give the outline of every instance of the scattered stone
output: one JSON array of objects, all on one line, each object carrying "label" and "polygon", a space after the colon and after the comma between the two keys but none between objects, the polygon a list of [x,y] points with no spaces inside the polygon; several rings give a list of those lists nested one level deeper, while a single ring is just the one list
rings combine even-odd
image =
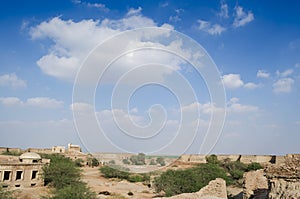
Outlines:
[{"label": "scattered stone", "polygon": [[103,191],[99,192],[99,195],[110,195],[112,194],[108,191]]}]

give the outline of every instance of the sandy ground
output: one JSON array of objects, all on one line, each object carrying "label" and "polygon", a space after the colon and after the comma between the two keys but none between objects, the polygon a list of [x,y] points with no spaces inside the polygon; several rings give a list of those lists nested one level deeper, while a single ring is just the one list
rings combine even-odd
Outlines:
[{"label": "sandy ground", "polygon": [[[121,195],[125,197],[126,198],[138,199],[145,198],[145,199],[154,197],[155,196],[154,189],[142,184],[143,183],[131,183],[124,180],[120,181],[118,181],[115,179],[107,179],[101,176],[100,172],[98,167],[91,168],[87,167],[83,168],[83,173],[82,180],[87,183],[90,188],[97,193],[99,198],[109,198],[109,196],[106,196],[98,193],[106,191],[114,195]],[[128,192],[132,192],[133,194],[132,196],[128,196]]]}]

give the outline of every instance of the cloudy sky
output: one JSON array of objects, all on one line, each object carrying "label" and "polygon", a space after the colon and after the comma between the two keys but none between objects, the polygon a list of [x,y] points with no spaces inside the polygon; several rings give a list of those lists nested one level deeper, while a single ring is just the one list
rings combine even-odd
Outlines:
[{"label": "cloudy sky", "polygon": [[70,142],[81,145],[85,150],[96,151],[117,151],[178,154],[183,153],[208,153],[274,154],[299,153],[300,125],[300,3],[296,1],[216,1],[85,1],[81,0],[47,1],[30,0],[17,2],[1,1],[0,12],[0,23],[2,28],[0,32],[0,147],[50,147],[56,145],[65,145]]}]

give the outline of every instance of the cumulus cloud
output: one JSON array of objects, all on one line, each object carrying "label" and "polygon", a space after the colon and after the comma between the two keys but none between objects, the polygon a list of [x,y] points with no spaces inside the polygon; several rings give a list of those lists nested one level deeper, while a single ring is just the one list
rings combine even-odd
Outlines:
[{"label": "cumulus cloud", "polygon": [[[32,39],[39,40],[49,39],[54,43],[49,48],[49,53],[40,58],[36,63],[45,74],[61,79],[66,80],[73,81],[81,64],[89,53],[95,46],[116,34],[126,30],[143,27],[159,27],[153,20],[143,16],[140,13],[142,8],[130,9],[125,17],[118,20],[105,19],[101,21],[91,20],[83,20],[76,22],[72,20],[64,20],[58,17],[53,18],[48,21],[45,21],[36,26],[31,28],[30,33]],[[137,47],[160,45],[158,46],[170,48],[170,50],[179,50],[184,53],[188,54],[182,49],[180,41],[177,41],[167,45],[164,44],[144,41],[146,37],[153,38],[159,36],[157,31],[150,31],[142,35],[135,35],[131,37],[132,41],[128,45]],[[123,73],[134,66],[145,63],[145,59],[141,64],[141,58],[131,57],[130,54],[122,57],[122,63],[119,68],[112,73],[115,76],[125,74]],[[176,70],[181,62],[178,62],[179,58],[174,64],[174,56],[167,55],[166,53],[162,56],[163,53],[157,53],[150,57],[159,59],[159,63],[168,64],[168,65],[172,64]],[[118,45],[111,45],[101,56],[95,57],[94,63],[101,63],[102,58],[108,57],[105,54],[113,54],[121,46],[119,42]],[[174,29],[170,24],[164,24],[160,26],[167,29]],[[166,73],[164,71],[156,76],[162,76]],[[126,41],[117,41],[124,43]],[[191,54],[186,56],[192,56]]]},{"label": "cumulus cloud", "polygon": [[236,8],[235,6],[235,11],[236,11],[234,20],[233,25],[235,27],[240,27],[245,25],[249,23],[254,20],[254,16],[252,12],[251,11],[245,12],[244,13],[243,7],[239,6],[237,6]]},{"label": "cumulus cloud", "polygon": [[0,102],[5,106],[15,106],[13,105],[27,106],[43,108],[59,108],[63,106],[63,101],[60,101],[52,98],[44,97],[29,98],[25,101],[23,101],[16,97],[7,97],[3,98],[0,98]]},{"label": "cumulus cloud", "polygon": [[273,92],[277,94],[282,93],[287,93],[291,92],[292,88],[293,83],[294,85],[294,80],[291,78],[281,78],[277,80],[273,85]]},{"label": "cumulus cloud", "polygon": [[262,78],[269,78],[270,77],[270,73],[267,72],[263,70],[258,70],[257,75],[257,77]]},{"label": "cumulus cloud", "polygon": [[226,28],[218,24],[211,24],[210,22],[203,20],[198,20],[199,25],[198,29],[208,33],[211,35],[219,35],[226,30]]},{"label": "cumulus cloud", "polygon": [[241,79],[240,75],[238,74],[227,74],[222,77],[222,79],[224,86],[230,89],[234,89],[242,87],[244,84],[244,83]]},{"label": "cumulus cloud", "polygon": [[5,74],[0,76],[0,86],[6,86],[15,88],[26,87],[26,82],[18,77],[16,74],[12,73],[10,74]]},{"label": "cumulus cloud", "polygon": [[240,74],[227,74],[222,76],[222,81],[225,87],[231,89],[236,89],[242,87],[249,89],[254,89],[259,87],[261,86],[252,82],[244,83],[245,82],[241,79]]}]

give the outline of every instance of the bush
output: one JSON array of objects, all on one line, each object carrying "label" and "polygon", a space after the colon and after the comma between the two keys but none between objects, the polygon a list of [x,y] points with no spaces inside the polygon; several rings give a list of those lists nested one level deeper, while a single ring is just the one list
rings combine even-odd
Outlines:
[{"label": "bush", "polygon": [[10,152],[7,148],[7,151],[3,151],[2,154],[3,155],[19,156],[23,153],[22,152],[14,151],[15,150],[11,151]]},{"label": "bush", "polygon": [[126,172],[130,170],[126,168],[124,168],[120,166],[115,165],[114,167],[106,166],[104,166],[99,169],[101,173],[102,173],[105,178],[113,178],[124,179],[128,179],[129,174],[130,173]]},{"label": "bush", "polygon": [[75,166],[80,167],[84,166],[83,162],[84,164],[84,161],[80,158],[78,159],[77,159],[74,161],[75,165]]},{"label": "bush", "polygon": [[206,156],[206,162],[210,164],[218,164],[219,166],[220,162],[217,158],[218,157],[214,154],[213,154],[209,156]]},{"label": "bush", "polygon": [[130,161],[131,161],[133,165],[143,165],[147,164],[145,162],[145,154],[141,153],[137,154],[139,155],[135,155],[130,157]]},{"label": "bush", "polygon": [[115,165],[116,164],[115,160],[110,160],[108,164],[111,165]]},{"label": "bush", "polygon": [[249,171],[262,169],[263,168],[259,163],[253,162],[254,163],[250,163],[247,167],[246,170]]},{"label": "bush", "polygon": [[153,159],[152,158],[149,164],[150,165],[156,165],[157,164],[155,160]]},{"label": "bush", "polygon": [[127,159],[123,159],[122,161],[124,165],[125,164],[129,165],[130,163],[131,162]]},{"label": "bush", "polygon": [[169,170],[163,173],[162,173],[160,177],[156,177],[154,181],[155,190],[158,192],[163,191],[165,192],[166,196],[170,196],[183,193],[195,192],[200,190],[203,187],[207,185],[210,181],[215,179],[219,177],[225,179],[228,184],[232,184],[230,180],[227,176],[225,170],[219,166],[215,164],[201,164],[196,167],[184,170]]},{"label": "bush", "polygon": [[247,165],[239,161],[235,161],[233,162],[229,161],[225,163],[224,163],[223,167],[230,173],[231,177],[235,180],[241,179],[242,178],[245,171],[246,171]]},{"label": "bush", "polygon": [[145,182],[150,181],[150,176],[146,174],[133,174],[129,175],[127,180],[130,182]]},{"label": "bush", "polygon": [[67,186],[63,188],[58,190],[55,194],[56,195],[50,198],[51,199],[65,199],[69,198],[76,199],[96,199],[96,195],[94,192],[90,191],[90,189],[86,187],[86,185],[82,183],[75,183],[77,184]]},{"label": "bush", "polygon": [[105,178],[111,178],[124,179],[130,182],[149,182],[150,180],[150,176],[147,174],[131,174],[129,173],[129,169],[116,165],[112,166],[114,167],[106,166],[104,166],[99,169]]},{"label": "bush", "polygon": [[165,166],[166,165],[165,161],[163,157],[158,157],[156,160],[157,163],[161,165],[159,166]]},{"label": "bush", "polygon": [[2,184],[0,184],[0,198],[3,199],[15,199],[15,197],[13,197],[13,192],[9,190],[5,189],[2,188]]}]

